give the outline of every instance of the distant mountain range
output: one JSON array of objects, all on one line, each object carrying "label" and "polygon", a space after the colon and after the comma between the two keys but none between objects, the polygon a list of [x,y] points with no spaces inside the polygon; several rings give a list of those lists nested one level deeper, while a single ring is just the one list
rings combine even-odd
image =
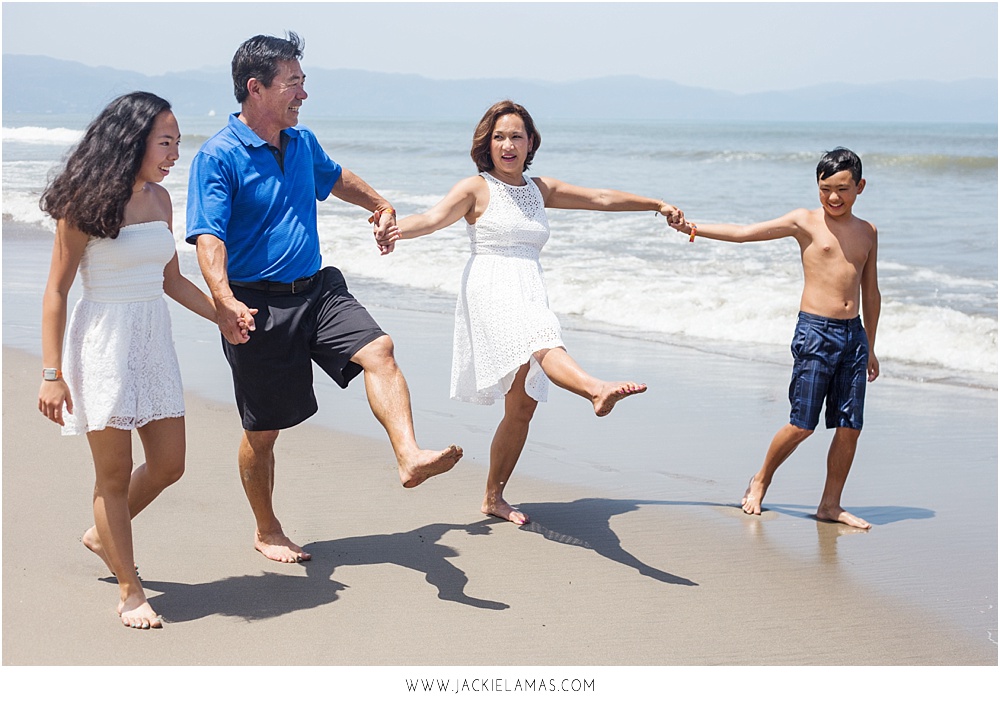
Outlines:
[{"label": "distant mountain range", "polygon": [[[998,83],[992,79],[971,79],[953,82],[913,80],[864,85],[834,83],[799,89],[746,94],[684,86],[672,81],[620,76],[565,82],[548,82],[525,79],[436,80],[416,75],[308,67],[309,114],[326,117],[365,118],[399,117],[468,120],[499,99],[510,98],[527,106],[536,117],[553,118],[890,122],[956,122],[997,123]],[[152,91],[170,100],[180,115],[221,114],[237,110],[229,74],[226,68],[184,71],[155,76],[39,56],[4,54],[2,58],[3,113],[64,114],[93,115],[115,95],[139,89]]]}]

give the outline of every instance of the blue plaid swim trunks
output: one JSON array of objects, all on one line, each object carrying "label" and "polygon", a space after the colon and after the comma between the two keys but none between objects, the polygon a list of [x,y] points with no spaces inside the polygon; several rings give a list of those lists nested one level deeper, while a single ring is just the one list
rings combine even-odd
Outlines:
[{"label": "blue plaid swim trunks", "polygon": [[800,312],[791,348],[794,360],[794,365],[789,391],[789,399],[791,404],[790,423],[803,429],[814,430],[818,424],[821,407],[826,404],[826,428],[862,429],[869,349],[866,333],[859,317],[847,320],[836,319]]}]

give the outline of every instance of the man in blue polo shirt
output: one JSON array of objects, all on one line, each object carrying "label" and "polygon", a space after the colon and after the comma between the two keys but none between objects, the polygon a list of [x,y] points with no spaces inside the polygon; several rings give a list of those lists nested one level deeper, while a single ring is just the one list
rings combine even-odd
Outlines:
[{"label": "man in blue polo shirt", "polygon": [[[307,97],[301,65],[303,43],[293,32],[285,39],[260,35],[243,42],[232,60],[234,90],[242,111],[229,117],[228,125],[204,144],[191,165],[187,214],[187,241],[196,244],[200,267],[216,304],[224,351],[232,369],[236,398],[244,429],[238,456],[241,480],[256,520],[255,548],[270,559],[284,563],[310,559],[310,555],[287,538],[273,510],[274,446],[280,430],[299,424],[318,410],[311,374],[313,361],[343,388],[362,371],[371,408],[387,432],[397,458],[401,483],[410,488],[455,466],[463,451],[454,445],[440,451],[420,449],[415,439],[407,384],[394,358],[392,341],[348,290],[342,273],[334,267],[321,268],[316,203],[331,195],[372,212],[377,235],[396,222],[391,205],[364,181],[329,158],[309,129],[297,128],[299,108]],[[249,341],[240,331],[255,310]]]}]

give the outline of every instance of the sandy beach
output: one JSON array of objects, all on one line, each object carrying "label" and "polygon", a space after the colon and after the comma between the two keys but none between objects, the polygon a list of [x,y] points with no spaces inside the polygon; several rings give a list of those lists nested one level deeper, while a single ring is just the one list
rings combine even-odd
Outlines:
[{"label": "sandy beach", "polygon": [[[686,667],[706,665],[993,666],[997,664],[997,400],[995,391],[881,379],[870,394],[866,427],[844,505],[876,526],[869,534],[810,518],[821,487],[828,433],[818,432],[779,473],[761,517],[747,517],[735,506],[772,433],[783,421],[788,368],[580,331],[566,332],[576,356],[596,372],[648,381],[650,392],[621,406],[605,421],[590,417],[584,404],[559,392],[540,413],[509,494],[535,521],[520,528],[478,514],[490,435],[501,411],[447,401],[451,322],[442,315],[373,308],[376,318],[393,336],[412,391],[418,439],[427,447],[460,442],[467,456],[454,471],[412,491],[399,487],[390,447],[366,407],[360,384],[343,393],[327,382],[318,383],[320,414],[279,441],[276,508],[290,536],[313,554],[313,561],[292,565],[271,563],[252,550],[252,520],[234,465],[240,429],[216,332],[174,307],[175,338],[187,389],[188,473],[134,522],[136,554],[150,601],[167,623],[161,632],[129,632],[115,618],[115,581],[79,541],[91,515],[92,466],[85,438],[65,438],[35,410],[38,379],[37,323],[47,247],[3,225],[3,665],[273,665],[394,667],[389,678],[372,683],[403,695],[403,675],[421,676],[421,667],[581,667],[632,695],[618,667]],[[729,679],[708,675],[706,686],[722,687]],[[903,668],[880,673],[897,684]]]}]

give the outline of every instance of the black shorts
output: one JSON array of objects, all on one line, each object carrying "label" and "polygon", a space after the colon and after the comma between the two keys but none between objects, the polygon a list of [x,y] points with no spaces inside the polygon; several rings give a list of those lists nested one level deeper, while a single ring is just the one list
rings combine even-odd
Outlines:
[{"label": "black shorts", "polygon": [[235,297],[249,307],[258,309],[254,330],[245,344],[232,345],[223,338],[223,349],[232,370],[236,400],[244,429],[253,431],[280,430],[297,425],[315,413],[318,407],[313,387],[313,360],[343,389],[363,369],[349,359],[369,343],[385,334],[363,306],[351,295],[341,272],[331,266],[318,272],[315,282],[304,291],[274,293],[243,287],[236,283],[231,284]]}]

